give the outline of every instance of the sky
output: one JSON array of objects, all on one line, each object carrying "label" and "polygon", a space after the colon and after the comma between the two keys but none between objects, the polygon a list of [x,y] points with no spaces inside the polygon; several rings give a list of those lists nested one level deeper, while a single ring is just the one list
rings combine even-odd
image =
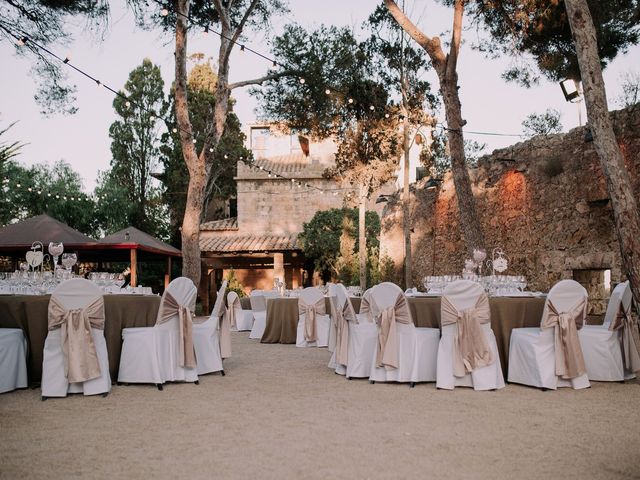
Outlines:
[{"label": "sky", "polygon": [[[63,158],[82,176],[85,191],[92,191],[96,183],[98,172],[108,169],[111,158],[108,128],[116,118],[112,105],[113,94],[89,80],[70,70],[68,79],[78,87],[75,115],[43,117],[33,98],[37,86],[29,72],[31,65],[28,59],[15,57],[15,46],[0,42],[0,63],[3,67],[0,94],[0,128],[18,122],[4,137],[7,142],[17,140],[26,143],[17,160],[28,165],[55,162]],[[469,47],[478,34],[471,28],[463,33],[464,44],[460,54],[458,71],[463,118],[467,120],[466,131],[518,134],[522,132],[521,122],[531,113],[541,113],[550,108],[559,109],[565,132],[578,125],[578,106],[566,102],[558,84],[543,80],[539,86],[528,89],[503,81],[500,76],[510,61],[505,58],[491,60]],[[144,31],[136,27],[132,13],[127,10],[123,0],[111,1],[111,22],[104,41],[85,31],[82,21],[70,25],[75,39],[71,45],[51,48],[61,56],[69,56],[74,64],[115,89],[122,88],[130,72],[147,57],[160,66],[167,91],[173,79],[174,63],[172,38],[157,31]],[[309,28],[330,24],[358,29],[378,4],[379,0],[289,0],[290,12],[272,20],[272,34],[247,34],[246,45],[270,57],[269,37],[282,31],[284,25],[295,22]],[[428,35],[442,34],[445,41],[452,22],[452,10],[429,0],[415,0],[408,11],[412,20]],[[610,109],[616,108],[614,99],[620,94],[620,76],[626,72],[640,69],[640,47],[636,46],[614,60],[604,72]],[[230,82],[259,77],[268,72],[269,63],[252,54],[234,49],[231,59]],[[244,126],[255,121],[257,103],[246,89],[235,89],[233,95],[237,101],[235,110]],[[199,33],[188,38],[189,53],[201,52],[215,59],[219,43],[216,35]],[[521,141],[519,137],[466,134],[467,138],[487,144],[486,152]],[[431,72],[424,77],[437,89],[436,73]],[[586,116],[582,105],[583,123]]]}]

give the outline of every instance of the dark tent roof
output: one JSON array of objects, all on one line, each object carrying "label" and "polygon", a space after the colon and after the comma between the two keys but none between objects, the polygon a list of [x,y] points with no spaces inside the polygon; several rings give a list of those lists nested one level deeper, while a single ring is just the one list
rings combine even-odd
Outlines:
[{"label": "dark tent roof", "polygon": [[181,256],[181,251],[166,243],[161,241],[150,235],[131,226],[126,228],[105,237],[98,242],[100,243],[115,248],[130,249],[135,248],[149,252],[175,256]]},{"label": "dark tent roof", "polygon": [[74,247],[85,246],[88,244],[97,244],[96,240],[89,237],[61,222],[45,214],[43,214],[12,224],[10,224],[0,229],[0,248],[11,249],[24,248],[29,249],[34,241],[42,241],[45,250],[49,243],[62,241],[66,247]]}]

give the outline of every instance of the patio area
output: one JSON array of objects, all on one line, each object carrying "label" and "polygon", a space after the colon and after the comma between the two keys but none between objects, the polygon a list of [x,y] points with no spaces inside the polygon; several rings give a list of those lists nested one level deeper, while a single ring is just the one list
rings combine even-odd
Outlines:
[{"label": "patio area", "polygon": [[326,367],[330,356],[326,349],[298,348],[291,345],[267,345],[247,339],[247,334],[232,332],[233,357],[225,361],[226,377],[215,374],[200,377],[200,384],[167,384],[162,392],[151,386],[115,386],[107,398],[74,396],[42,402],[40,389],[28,389],[0,395],[0,428],[2,439],[0,478],[348,478],[557,478],[624,479],[639,478],[640,462],[636,446],[640,444],[640,384],[635,380],[625,384],[593,382],[589,390],[561,389],[553,393],[511,384],[498,392],[476,392],[472,389],[436,390],[434,384],[418,384],[415,389],[395,384],[370,384],[365,380],[346,380]]}]

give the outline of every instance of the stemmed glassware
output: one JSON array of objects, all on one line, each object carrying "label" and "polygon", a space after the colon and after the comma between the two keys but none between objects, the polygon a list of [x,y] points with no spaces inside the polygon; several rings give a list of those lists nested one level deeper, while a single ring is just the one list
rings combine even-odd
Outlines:
[{"label": "stemmed glassware", "polygon": [[53,258],[53,269],[55,270],[56,266],[58,262],[58,258],[63,254],[64,250],[63,242],[50,242],[48,248],[48,252]]},{"label": "stemmed glassware", "polygon": [[72,267],[77,263],[77,255],[74,253],[65,253],[63,254],[62,255],[62,263],[66,270],[70,272]]}]

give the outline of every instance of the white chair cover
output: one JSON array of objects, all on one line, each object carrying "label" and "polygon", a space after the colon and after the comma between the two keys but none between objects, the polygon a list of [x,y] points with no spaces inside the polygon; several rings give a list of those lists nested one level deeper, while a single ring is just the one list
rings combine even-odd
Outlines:
[{"label": "white chair cover", "polygon": [[7,328],[0,328],[0,393],[6,392],[20,388],[26,388],[28,384],[26,359],[27,349],[27,342],[21,329]]},{"label": "white chair cover", "polygon": [[373,289],[371,288],[366,290],[362,296],[360,307],[358,314],[357,313],[359,323],[366,322],[370,322],[374,323],[374,320],[371,314],[370,307],[369,305]]},{"label": "white chair cover", "polygon": [[251,310],[243,310],[238,293],[232,291],[227,294],[227,306],[226,313],[231,331],[251,331],[253,324],[253,316]]},{"label": "white chair cover", "polygon": [[224,301],[227,285],[227,280],[224,280],[218,292],[211,314],[207,320],[199,324],[194,325],[194,343],[196,355],[198,360],[197,371],[198,375],[222,371],[223,373],[223,359],[231,357],[230,330],[230,320],[226,312]]},{"label": "white chair cover", "polygon": [[349,329],[349,322],[357,323],[357,319],[354,308],[349,299],[347,289],[341,284],[333,285],[333,291],[334,295],[330,297],[332,325],[335,325],[335,347],[329,364],[329,368],[335,369],[338,374],[346,374],[346,367],[348,363]]},{"label": "white chair cover", "polygon": [[437,388],[452,389],[456,386],[468,386],[478,390],[488,390],[499,389],[505,386],[495,339],[490,323],[490,313],[488,297],[480,284],[465,279],[448,284],[444,291],[441,303],[441,315],[442,335],[439,345],[437,361]]},{"label": "white chair cover", "polygon": [[48,314],[49,331],[46,338],[43,353],[43,366],[41,388],[43,397],[64,397],[69,393],[82,393],[86,395],[108,393],[111,388],[108,355],[104,333],[104,307],[102,291],[92,282],[82,279],[71,279],[60,284],[53,292],[49,303]]},{"label": "white chair cover", "polygon": [[153,383],[157,385],[170,381],[196,382],[198,378],[196,369],[200,359],[196,351],[195,338],[195,325],[193,321],[192,313],[195,308],[197,290],[191,279],[180,277],[175,279],[169,284],[162,297],[155,327],[126,328],[122,330],[123,341],[119,368],[118,381],[126,383]]},{"label": "white chair cover", "polygon": [[317,346],[318,347],[327,347],[329,342],[330,317],[327,315],[324,296],[318,288],[314,287],[308,287],[303,290],[298,298],[299,315],[299,319],[297,327],[297,335],[296,346],[301,347]]},{"label": "white chair cover", "polygon": [[372,288],[369,304],[370,311],[377,325],[378,333],[378,341],[371,363],[370,381],[416,382],[436,381],[436,366],[438,346],[440,335],[439,329],[424,328],[416,329],[413,323],[407,301],[401,289],[392,283],[384,282]]},{"label": "white chair cover", "polygon": [[[336,342],[337,329],[336,320],[334,317],[333,312],[335,308],[335,304],[337,288],[337,284],[331,283],[326,283],[326,287],[328,292],[329,299],[334,299],[334,303],[331,304],[330,320],[330,324],[328,346],[328,350],[333,354],[335,350]],[[334,366],[329,368],[335,368]]]},{"label": "white chair cover", "polygon": [[252,309],[253,319],[253,325],[249,337],[251,339],[261,339],[264,333],[266,326],[266,297],[263,295],[250,295],[250,301]]},{"label": "white chair cover", "polygon": [[637,318],[632,310],[633,298],[628,280],[616,286],[610,298],[603,325],[592,325],[583,327],[579,333],[580,344],[583,351],[585,364],[589,380],[596,381],[620,381],[635,378],[636,372],[640,371],[640,337]]},{"label": "white chair cover", "polygon": [[569,386],[575,389],[586,388],[590,386],[577,333],[584,323],[587,305],[587,292],[580,284],[572,280],[561,280],[549,292],[541,321],[541,328],[524,328],[512,330],[510,344],[508,381],[548,389]]}]

